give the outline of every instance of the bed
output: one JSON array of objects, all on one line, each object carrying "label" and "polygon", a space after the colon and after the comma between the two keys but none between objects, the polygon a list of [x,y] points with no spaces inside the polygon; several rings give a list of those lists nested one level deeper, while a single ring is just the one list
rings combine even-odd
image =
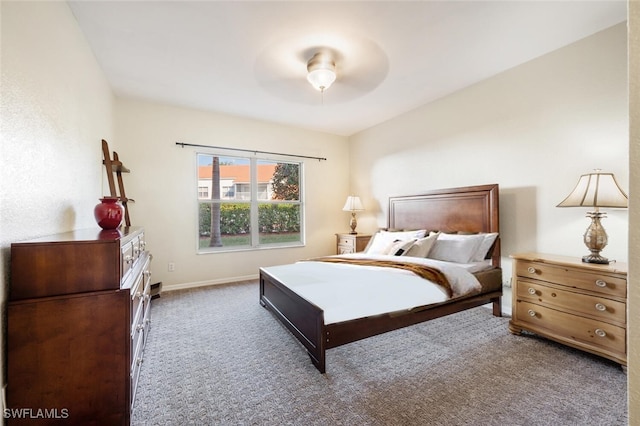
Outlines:
[{"label": "bed", "polygon": [[[502,278],[499,227],[498,184],[491,184],[429,191],[420,195],[391,197],[389,201],[388,220],[388,232],[399,230],[425,230],[457,235],[498,234],[485,257],[483,268],[470,268],[465,272],[453,265],[450,269],[462,277],[471,274],[477,282],[475,289],[465,294],[452,296],[450,291],[439,286],[440,294],[448,293],[445,297],[436,297],[437,292],[430,291],[435,299],[424,303],[416,302],[401,309],[393,308],[386,312],[368,311],[350,314],[330,312],[318,300],[322,300],[322,285],[326,288],[326,299],[363,303],[361,299],[369,299],[369,295],[360,296],[346,292],[346,282],[359,286],[366,292],[368,283],[372,283],[370,293],[381,291],[382,284],[375,283],[371,270],[376,266],[333,265],[333,261],[325,263],[325,258],[298,262],[294,264],[260,268],[260,304],[269,310],[299,341],[306,350],[316,368],[322,373],[326,372],[325,350],[376,335],[486,304],[492,304],[493,315],[501,317]],[[384,266],[375,270],[376,281],[384,280],[383,269],[397,275],[389,275],[388,292],[397,293],[398,283],[421,279],[406,271],[394,272]],[[312,297],[306,287],[313,281],[318,281],[314,291],[317,295]],[[324,280],[319,278],[328,268],[343,268],[338,275],[335,270],[328,271]],[[357,254],[351,257],[368,259],[377,257]],[[350,269],[349,275],[341,275],[346,269]],[[335,277],[339,283],[332,283],[330,277]],[[363,272],[351,272],[360,268]]]}]

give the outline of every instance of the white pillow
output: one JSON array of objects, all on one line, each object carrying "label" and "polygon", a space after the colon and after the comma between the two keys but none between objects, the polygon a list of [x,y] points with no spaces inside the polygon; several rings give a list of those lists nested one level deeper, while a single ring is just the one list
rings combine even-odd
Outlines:
[{"label": "white pillow", "polygon": [[401,232],[381,231],[377,232],[373,237],[365,251],[366,254],[385,254],[390,245],[397,240],[406,241],[424,237],[426,233],[426,230],[418,230],[416,231],[405,231]]},{"label": "white pillow", "polygon": [[498,233],[482,233],[478,235],[484,235],[484,240],[482,241],[472,259],[472,261],[476,262],[480,262],[484,260],[489,250],[492,246],[497,238]]},{"label": "white pillow", "polygon": [[384,254],[396,256],[402,256],[413,245],[416,240],[409,240],[405,241],[399,240],[394,242],[389,246]]},{"label": "white pillow", "polygon": [[431,233],[428,237],[422,238],[415,241],[412,245],[406,252],[401,255],[405,256],[418,257],[422,258],[426,258],[438,237],[439,233]]},{"label": "white pillow", "polygon": [[460,263],[468,263],[472,261],[478,249],[485,238],[484,234],[462,235],[440,233],[437,239],[428,255],[429,258],[445,261]]},{"label": "white pillow", "polygon": [[378,231],[381,233],[392,237],[396,240],[407,240],[426,237],[426,230],[422,229],[421,230],[401,231],[388,231],[384,230]]}]

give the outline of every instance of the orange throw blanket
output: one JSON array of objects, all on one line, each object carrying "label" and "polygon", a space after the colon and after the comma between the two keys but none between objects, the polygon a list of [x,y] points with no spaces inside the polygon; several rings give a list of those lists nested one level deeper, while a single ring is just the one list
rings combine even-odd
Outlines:
[{"label": "orange throw blanket", "polygon": [[434,267],[406,262],[374,259],[361,258],[320,257],[320,258],[309,259],[309,261],[316,261],[367,266],[386,267],[401,269],[410,271],[421,277],[434,283],[444,288],[447,293],[448,297],[452,297],[453,293],[449,282],[445,275],[438,269]]}]

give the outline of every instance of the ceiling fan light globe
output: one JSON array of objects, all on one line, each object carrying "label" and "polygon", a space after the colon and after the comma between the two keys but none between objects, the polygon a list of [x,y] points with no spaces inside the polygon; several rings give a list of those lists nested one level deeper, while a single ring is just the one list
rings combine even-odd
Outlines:
[{"label": "ceiling fan light globe", "polygon": [[324,68],[319,68],[308,72],[307,79],[309,82],[316,90],[323,91],[329,88],[333,83],[336,79],[336,75],[334,71],[330,69]]}]

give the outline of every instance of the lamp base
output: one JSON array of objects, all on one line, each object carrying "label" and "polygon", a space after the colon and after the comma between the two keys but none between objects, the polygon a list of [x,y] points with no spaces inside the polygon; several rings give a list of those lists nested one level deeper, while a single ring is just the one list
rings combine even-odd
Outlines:
[{"label": "lamp base", "polygon": [[606,213],[597,211],[593,212],[589,212],[585,215],[593,220],[584,235],[584,243],[591,252],[589,255],[583,256],[582,260],[584,263],[605,264],[609,263],[608,259],[600,255],[600,251],[608,244],[608,238],[606,233],[600,222],[601,217],[606,217]]},{"label": "lamp base", "polygon": [[352,211],[352,215],[350,221],[350,226],[351,230],[350,234],[357,234],[356,230],[357,224],[356,213]]},{"label": "lamp base", "polygon": [[591,255],[586,255],[582,257],[582,262],[586,263],[603,264],[608,264],[610,263],[608,259],[602,256],[595,254],[589,254]]}]

